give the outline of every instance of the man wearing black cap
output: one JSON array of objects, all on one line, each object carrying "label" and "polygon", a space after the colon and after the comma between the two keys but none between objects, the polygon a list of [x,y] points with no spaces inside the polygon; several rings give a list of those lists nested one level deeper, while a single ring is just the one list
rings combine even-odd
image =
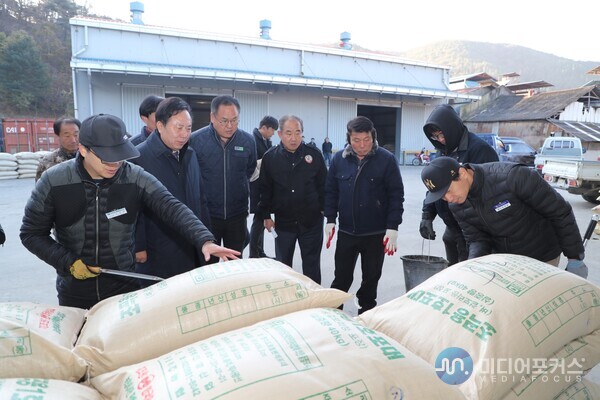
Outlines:
[{"label": "man wearing black cap", "polygon": [[[46,171],[37,183],[26,206],[20,236],[24,246],[35,255],[55,268],[57,272],[56,286],[60,305],[89,308],[105,298],[139,289],[140,285],[136,279],[100,274],[100,268],[134,272],[135,265],[134,238],[136,220],[142,207],[146,207],[154,212],[158,218],[178,232],[187,240],[202,250],[205,259],[214,254],[222,259],[234,258],[240,253],[215,245],[213,236],[191,211],[168,192],[158,180],[141,168],[125,161],[139,156],[139,152],[128,139],[123,121],[112,115],[98,114],[83,120],[80,132],[79,152],[76,158],[60,164]],[[55,231],[55,238],[51,237],[50,232],[53,227]]]},{"label": "man wearing black cap", "polygon": [[[442,155],[451,157],[462,163],[482,163],[498,161],[498,156],[494,149],[483,140],[467,130],[457,112],[448,104],[435,107],[422,128],[427,138]],[[422,238],[433,240],[436,236],[433,226],[433,221],[437,215],[443,220],[446,226],[442,239],[445,245],[446,257],[450,266],[467,258],[468,254],[465,240],[457,223],[449,209],[447,203],[442,201],[424,204],[422,210],[422,219],[419,230]]]},{"label": "man wearing black cap", "polygon": [[424,203],[431,203],[442,199],[450,203],[450,209],[462,229],[468,245],[469,259],[493,253],[507,253],[524,255],[557,266],[562,252],[568,259],[567,270],[582,277],[587,278],[587,268],[583,261],[585,255],[581,236],[570,204],[534,171],[523,165],[511,163],[466,164],[462,166],[454,159],[449,157],[440,157],[432,161],[430,165],[424,168],[421,175],[422,180],[429,192]]}]

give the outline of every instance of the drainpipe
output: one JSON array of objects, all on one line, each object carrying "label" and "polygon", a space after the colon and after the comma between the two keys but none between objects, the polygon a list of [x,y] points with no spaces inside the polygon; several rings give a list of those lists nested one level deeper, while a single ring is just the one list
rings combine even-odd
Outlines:
[{"label": "drainpipe", "polygon": [[72,58],[76,58],[79,55],[87,50],[88,46],[88,25],[84,26],[84,47],[80,49],[75,53],[73,54]]},{"label": "drainpipe", "polygon": [[72,68],[72,81],[73,89],[74,109],[74,117],[78,119],[79,119],[78,112],[78,107],[77,88],[76,77],[76,73],[74,68]]},{"label": "drainpipe", "polygon": [[89,94],[89,101],[90,111],[90,115],[93,115],[94,113],[93,101],[92,88],[92,82],[91,69],[88,68],[87,73],[88,78]]}]

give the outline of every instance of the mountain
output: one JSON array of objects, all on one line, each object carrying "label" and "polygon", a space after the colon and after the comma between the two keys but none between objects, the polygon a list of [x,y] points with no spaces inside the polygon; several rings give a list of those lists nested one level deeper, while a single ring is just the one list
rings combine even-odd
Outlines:
[{"label": "mountain", "polygon": [[513,72],[520,74],[519,83],[542,80],[555,85],[547,90],[569,89],[578,87],[597,79],[597,75],[589,75],[585,73],[600,65],[600,61],[596,62],[588,61],[576,61],[520,46],[508,44],[498,44],[469,41],[441,41],[433,44],[393,54],[404,58],[439,65],[451,66],[450,77],[475,73],[484,72],[499,80],[501,74]]}]

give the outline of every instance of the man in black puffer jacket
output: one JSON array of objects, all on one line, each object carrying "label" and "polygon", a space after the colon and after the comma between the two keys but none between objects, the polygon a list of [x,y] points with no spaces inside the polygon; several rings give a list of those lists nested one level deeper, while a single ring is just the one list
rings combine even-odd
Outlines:
[{"label": "man in black puffer jacket", "polygon": [[[87,308],[108,297],[129,292],[141,288],[136,279],[100,274],[100,268],[133,272],[135,267],[134,238],[137,218],[142,206],[146,207],[165,223],[202,251],[206,259],[212,254],[223,259],[233,258],[240,253],[215,245],[213,236],[191,210],[174,198],[159,181],[140,167],[124,161],[139,156],[139,152],[127,138],[124,122],[111,115],[100,114],[89,117],[81,124],[79,152],[75,159],[63,162],[46,171],[36,185],[26,206],[20,235],[23,246],[57,270],[56,286],[60,305]],[[55,239],[49,234],[54,227]]]},{"label": "man in black puffer jacket", "polygon": [[[466,128],[456,111],[449,105],[440,105],[434,109],[423,127],[424,134],[442,155],[451,157],[462,163],[475,163],[479,164],[489,162],[499,161],[496,151],[483,140],[472,133]],[[422,211],[422,220],[420,226],[420,233],[423,238],[433,240],[436,235],[433,229],[433,221],[437,215],[444,221],[446,227],[443,237],[446,253],[446,257],[450,265],[467,259],[468,253],[465,240],[458,224],[452,215],[446,202],[441,199],[433,203],[424,203]]]},{"label": "man in black puffer jacket", "polygon": [[587,277],[587,268],[583,262],[585,254],[581,236],[570,204],[540,177],[537,172],[519,164],[509,163],[466,164],[462,166],[455,160],[449,157],[441,157],[436,159],[422,171],[421,178],[429,192],[425,201],[429,203],[442,199],[450,203],[450,209],[461,227],[467,242],[469,251],[469,259],[493,253],[507,253],[524,255],[557,266],[562,252],[568,259],[567,270],[585,278]]}]

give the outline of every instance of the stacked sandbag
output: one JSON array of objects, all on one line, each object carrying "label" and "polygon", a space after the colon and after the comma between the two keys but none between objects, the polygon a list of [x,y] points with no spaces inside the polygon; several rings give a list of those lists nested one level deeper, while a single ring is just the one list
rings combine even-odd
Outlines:
[{"label": "stacked sandbag", "polygon": [[338,307],[351,296],[346,293],[335,289],[324,288],[305,276],[277,261],[265,258],[237,260],[205,266],[173,277],[144,289],[107,299],[94,306],[87,315],[87,319],[74,351],[90,363],[90,375],[95,376],[121,367],[157,357],[176,349],[220,333],[250,325],[260,321],[308,308],[325,307]]},{"label": "stacked sandbag", "polygon": [[72,352],[73,346],[84,322],[85,310],[70,307],[42,305],[28,302],[9,302],[0,304],[0,379],[13,378],[42,378],[73,381],[78,381],[85,375],[87,367],[85,361]]},{"label": "stacked sandbag", "polygon": [[293,313],[215,336],[189,345],[152,360],[121,368],[92,379],[91,384],[104,396],[111,399],[218,399],[222,400],[243,399],[313,399],[416,399],[439,400],[465,399],[455,387],[438,380],[433,367],[387,336],[363,326],[341,311],[333,309],[310,309]]},{"label": "stacked sandbag", "polygon": [[24,178],[34,178],[40,161],[38,154],[31,152],[22,152],[14,154],[17,159],[18,166],[17,170],[19,179]]},{"label": "stacked sandbag", "polygon": [[91,387],[67,381],[49,379],[29,378],[16,378],[12,379],[0,379],[0,399],[15,400],[102,400],[100,393]]},{"label": "stacked sandbag", "polygon": [[567,387],[557,395],[550,400],[595,400],[600,399],[600,385],[589,380],[584,378],[580,381],[574,383]]},{"label": "stacked sandbag", "polygon": [[[600,328],[600,288],[577,276],[528,257],[503,254],[495,254],[459,263],[442,271],[401,297],[366,312],[357,318],[369,327],[389,335],[426,361],[436,365],[442,379],[458,379],[454,382],[469,399],[496,400],[506,396],[521,379],[527,379],[529,372],[523,368],[513,368],[508,374],[510,379],[503,381],[504,374],[489,369],[500,360],[524,360],[547,359],[577,338],[584,338]],[[457,371],[452,369],[457,362],[461,368]]]},{"label": "stacked sandbag", "polygon": [[[513,368],[524,368],[531,374],[525,379],[520,379],[510,391],[502,400],[529,400],[552,399],[574,384],[582,381],[582,376],[600,362],[600,329],[582,338],[576,339],[548,358],[528,360],[511,361]],[[503,364],[503,378],[508,379],[508,362],[500,363],[496,362],[496,367]],[[591,397],[595,399],[600,399],[600,397]]]},{"label": "stacked sandbag", "polygon": [[0,153],[0,180],[10,179],[14,179],[18,178],[18,174],[17,170],[18,166],[17,159],[14,154],[6,153]]}]

